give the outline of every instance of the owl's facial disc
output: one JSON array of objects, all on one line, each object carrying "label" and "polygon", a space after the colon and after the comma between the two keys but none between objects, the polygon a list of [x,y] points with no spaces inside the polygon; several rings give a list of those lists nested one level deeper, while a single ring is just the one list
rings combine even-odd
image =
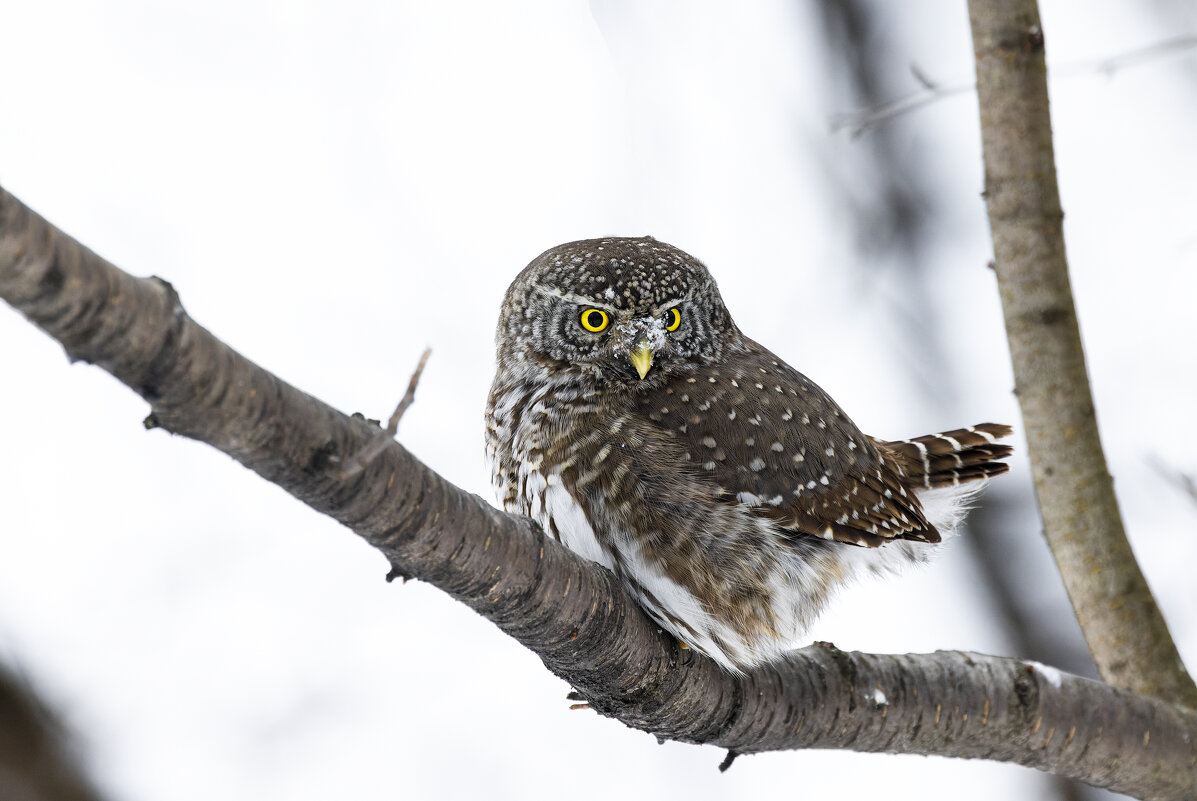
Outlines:
[{"label": "owl's facial disc", "polygon": [[699,367],[719,361],[743,339],[723,304],[714,281],[699,260],[654,238],[614,238],[577,241],[551,248],[528,265],[510,286],[497,332],[499,361],[524,361],[564,379],[570,378],[619,392],[648,392]]}]

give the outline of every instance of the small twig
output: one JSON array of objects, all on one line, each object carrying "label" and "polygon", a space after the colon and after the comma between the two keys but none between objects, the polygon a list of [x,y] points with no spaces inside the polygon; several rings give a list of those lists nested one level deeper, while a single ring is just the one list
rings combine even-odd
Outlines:
[{"label": "small twig", "polygon": [[729,749],[724,758],[718,767],[718,770],[722,773],[727,771],[740,754],[737,750]]},{"label": "small twig", "polygon": [[1186,473],[1167,463],[1158,456],[1153,455],[1148,459],[1151,466],[1163,477],[1185,494],[1197,504],[1197,478],[1192,474]]},{"label": "small twig", "polygon": [[1066,63],[1049,70],[1059,75],[1078,75],[1096,73],[1111,77],[1120,70],[1144,64],[1197,47],[1197,36],[1182,36],[1127,51],[1121,54],[1102,59]]},{"label": "small twig", "polygon": [[910,68],[912,75],[925,89],[933,91],[939,89],[938,83],[931,78],[917,63],[911,63]]},{"label": "small twig", "polygon": [[426,364],[431,354],[431,348],[425,348],[413,373],[406,391],[390,418],[385,432],[392,438],[396,435],[399,422],[406,411],[414,401],[415,392]]},{"label": "small twig", "polygon": [[919,91],[890,102],[858,111],[833,115],[830,120],[830,125],[833,132],[847,129],[851,138],[857,138],[868,130],[884,122],[951,96],[975,90],[975,83],[944,87],[933,81],[915,64],[911,64],[911,72],[923,88]]},{"label": "small twig", "polygon": [[[850,137],[855,139],[873,127],[907,113],[932,104],[948,97],[975,90],[975,82],[944,87],[933,80],[915,63],[910,68],[913,76],[922,89],[903,97],[865,109],[832,115],[829,120],[832,132],[847,130]],[[1182,36],[1132,50],[1104,59],[1069,62],[1049,67],[1049,73],[1056,77],[1073,77],[1096,73],[1111,77],[1121,70],[1155,61],[1166,56],[1173,55],[1197,48],[1197,36]]]},{"label": "small twig", "polygon": [[378,456],[395,437],[401,418],[414,401],[415,392],[426,364],[431,354],[431,348],[425,348],[405,392],[390,418],[386,428],[381,430],[370,440],[368,444],[346,462],[341,472],[341,477],[346,478],[358,474],[371,461]]}]

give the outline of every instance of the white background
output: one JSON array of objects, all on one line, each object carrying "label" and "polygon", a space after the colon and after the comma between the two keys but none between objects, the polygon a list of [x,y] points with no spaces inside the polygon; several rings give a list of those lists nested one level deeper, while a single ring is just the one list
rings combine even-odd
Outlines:
[{"label": "white background", "polygon": [[[446,478],[490,498],[480,419],[493,365],[492,331],[506,283],[542,249],[579,237],[652,234],[692,252],[711,267],[740,326],[825,386],[869,433],[898,438],[988,420],[1018,422],[986,237],[975,95],[965,92],[910,115],[910,155],[938,177],[945,210],[934,221],[935,309],[899,308],[898,274],[860,266],[843,208],[826,200],[835,185],[867,197],[871,187],[852,166],[856,142],[830,130],[829,76],[810,5],[767,0],[731,7],[713,2],[377,2],[0,0],[0,184],[126,271],[170,279],[192,316],[249,357],[339,409],[386,417],[425,344],[435,351],[399,437]],[[665,744],[590,712],[569,712],[565,684],[483,619],[421,582],[386,585],[384,559],[351,534],[205,446],[141,428],[147,404],[96,368],[67,365],[60,348],[5,306],[0,312],[0,658],[21,668],[69,720],[97,780],[115,800],[636,797],[677,793],[686,798],[845,797],[1010,799],[1048,797],[1039,774],[1015,766],[832,752],[789,752],[744,758],[721,776],[717,749]],[[1173,29],[1132,0],[1044,0],[1057,150],[1069,252],[1103,433],[1134,545],[1190,666],[1197,667],[1197,593],[1192,582],[1197,507],[1162,481],[1150,458],[1193,472],[1197,262],[1197,60],[1191,52],[1103,75],[1083,64],[1197,30],[1197,13],[1176,2]],[[811,635],[846,648],[895,652],[958,648],[1010,653],[975,593],[976,576],[957,550],[922,572],[848,593]],[[972,82],[972,50],[963,2],[895,3],[894,36],[926,72],[946,85]],[[920,354],[900,349],[902,326],[932,312],[961,382],[950,415],[909,380]],[[1009,481],[1027,480],[1021,457]]]}]

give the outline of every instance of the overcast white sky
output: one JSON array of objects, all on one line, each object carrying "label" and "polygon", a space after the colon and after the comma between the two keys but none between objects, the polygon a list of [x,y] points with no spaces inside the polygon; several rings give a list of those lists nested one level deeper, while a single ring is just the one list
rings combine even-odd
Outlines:
[{"label": "overcast white sky", "polygon": [[[480,417],[493,366],[493,328],[504,288],[521,267],[547,247],[579,237],[654,234],[706,261],[741,327],[824,385],[871,434],[899,438],[991,419],[1018,423],[986,240],[975,96],[965,92],[911,116],[910,155],[942,177],[943,207],[934,248],[946,350],[965,379],[949,419],[902,375],[917,354],[894,352],[902,321],[923,310],[897,308],[897,277],[856,266],[852,227],[828,198],[830,182],[854,182],[851,140],[829,131],[828,81],[809,4],[768,0],[736,6],[710,2],[357,2],[0,0],[0,184],[126,271],[168,278],[195,319],[260,364],[345,411],[389,414],[425,344],[435,350],[400,439],[444,476],[489,499]],[[568,712],[567,688],[531,655],[467,609],[420,582],[386,585],[384,560],[352,535],[206,447],[141,428],[147,405],[96,368],[67,365],[58,346],[0,305],[0,657],[25,669],[78,731],[96,777],[120,801],[225,799],[602,798],[678,793],[690,799],[885,795],[889,799],[1034,798],[1044,787],[1035,773],[1010,766],[826,751],[748,757],[720,776],[716,749],[664,744],[589,712]],[[1197,667],[1195,508],[1152,472],[1150,455],[1196,472],[1193,425],[1197,221],[1197,59],[1192,52],[1103,76],[1090,69],[1061,70],[1051,86],[1069,251],[1101,420],[1132,538],[1190,666]],[[898,652],[956,648],[1009,652],[977,600],[968,560],[952,552],[925,571],[848,594],[811,634],[846,648]],[[1075,65],[1197,30],[1197,11],[1175,3],[1172,28],[1131,0],[1043,0],[1049,63]],[[915,62],[945,86],[973,80],[965,4],[922,0],[891,21]]]}]

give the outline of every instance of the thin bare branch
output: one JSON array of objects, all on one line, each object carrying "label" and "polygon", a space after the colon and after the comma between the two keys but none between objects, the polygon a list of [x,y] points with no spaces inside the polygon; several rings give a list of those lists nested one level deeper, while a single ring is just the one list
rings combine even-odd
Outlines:
[{"label": "thin bare branch", "polygon": [[932,82],[917,65],[912,65],[910,69],[923,88],[918,91],[884,104],[865,109],[832,115],[829,120],[831,131],[837,132],[846,130],[851,138],[857,138],[869,130],[885,122],[950,97],[973,91],[976,86],[972,83],[955,85],[944,87]]},{"label": "thin bare branch", "polygon": [[745,675],[730,675],[706,658],[680,659],[677,643],[651,623],[622,589],[611,572],[563,548],[525,518],[504,514],[439,477],[394,441],[352,477],[338,467],[377,435],[377,426],[338,412],[253,364],[190,319],[167,282],[131,277],[79,245],[0,189],[0,295],[63,345],[70,357],[99,365],[147,399],[157,426],[210,444],[354,531],[386,556],[396,575],[419,577],[471,607],[539,655],[547,667],[572,685],[593,710],[666,739],[712,744],[740,753],[811,747],[993,759],[1026,765],[1147,798],[1191,799],[1197,791],[1197,713],[1028,662],[961,652],[909,655],[850,654],[828,645],[814,645]]},{"label": "thin bare branch", "polygon": [[1154,454],[1149,460],[1152,467],[1159,475],[1173,485],[1195,503],[1197,503],[1197,478],[1192,474],[1184,472],[1169,464]]},{"label": "thin bare branch", "polygon": [[[868,108],[831,115],[829,125],[833,132],[846,130],[851,138],[857,138],[874,127],[947,98],[975,90],[976,83],[958,84],[944,87],[930,78],[916,62],[909,68],[922,89],[889,102]],[[1108,58],[1061,63],[1050,68],[1052,77],[1074,77],[1096,74],[1112,77],[1119,71],[1156,62],[1170,56],[1180,55],[1197,48],[1197,36],[1184,36],[1133,49]]]},{"label": "thin bare branch", "polygon": [[347,459],[341,470],[342,477],[347,478],[358,474],[367,464],[378,456],[395,436],[401,419],[414,400],[416,389],[431,352],[431,348],[425,348],[409,381],[408,387],[391,416],[385,429],[380,429],[364,448]]},{"label": "thin bare branch", "polygon": [[1130,50],[1114,56],[1100,59],[1069,62],[1051,67],[1050,71],[1053,76],[1077,76],[1097,73],[1111,78],[1119,71],[1156,62],[1172,56],[1182,55],[1197,48],[1197,36],[1181,36]]},{"label": "thin bare branch", "polygon": [[415,392],[427,362],[431,354],[431,348],[425,348],[411,377],[407,389],[393,413],[385,430],[390,437],[394,437],[397,433],[399,423],[404,414],[414,401]]}]

